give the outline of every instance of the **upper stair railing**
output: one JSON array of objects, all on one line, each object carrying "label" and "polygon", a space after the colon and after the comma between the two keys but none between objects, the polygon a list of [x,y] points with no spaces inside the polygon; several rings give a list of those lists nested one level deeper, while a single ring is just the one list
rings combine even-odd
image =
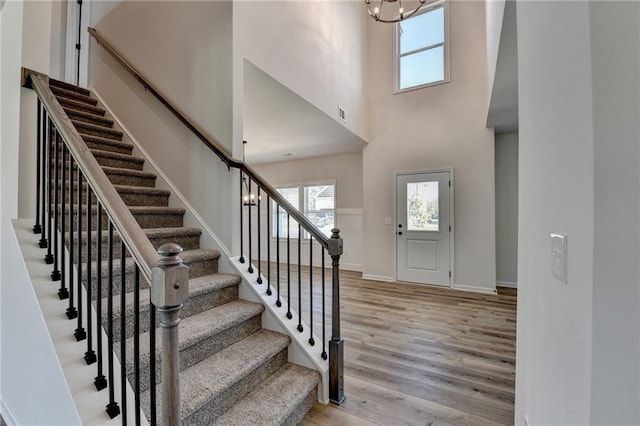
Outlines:
[{"label": "upper stair railing", "polygon": [[[132,65],[103,37],[93,28],[89,28],[88,33],[149,92],[159,101],[230,169],[235,168],[240,171],[240,263],[248,262],[248,273],[255,273],[252,259],[256,260],[257,275],[256,282],[261,285],[265,277],[267,284],[266,294],[271,295],[275,286],[278,308],[282,306],[281,277],[280,239],[286,238],[286,280],[287,310],[286,316],[289,320],[293,319],[291,289],[291,240],[297,240],[297,321],[297,329],[300,334],[304,332],[303,324],[301,259],[303,258],[301,251],[303,235],[307,235],[310,241],[308,257],[309,263],[309,284],[310,304],[313,305],[313,240],[321,246],[320,260],[322,315],[321,321],[322,333],[322,358],[327,360],[325,320],[329,318],[325,310],[325,251],[332,258],[332,278],[331,338],[329,342],[329,399],[338,405],[344,401],[343,368],[343,341],[340,328],[340,291],[339,264],[343,249],[343,242],[338,229],[333,229],[331,237],[328,237],[245,162],[234,159],[224,147],[189,118]],[[310,345],[315,345],[313,326],[313,306],[311,306],[305,319],[310,328],[308,341]],[[276,241],[275,271],[272,270],[272,257],[270,239],[274,233]],[[266,195],[266,227],[261,225],[265,220],[261,219],[262,195]],[[256,207],[257,213],[256,234],[254,234],[252,207]],[[272,213],[277,219],[274,231],[271,219]],[[256,184],[257,196],[252,195],[252,184]],[[245,259],[245,238],[248,246],[248,259]],[[263,240],[266,244],[266,257],[261,248]],[[281,222],[286,223],[286,230],[280,229]],[[263,272],[262,262],[266,263],[266,276]],[[246,206],[249,210],[245,221],[244,212]],[[255,250],[251,243],[257,241]],[[275,274],[275,285],[271,281]]]},{"label": "upper stair railing", "polygon": [[[107,414],[112,418],[122,414],[123,424],[127,424],[127,380],[134,389],[133,414],[136,425],[141,423],[141,377],[148,378],[150,424],[156,425],[156,307],[160,316],[159,322],[162,329],[162,424],[180,424],[180,406],[177,313],[188,296],[188,270],[178,255],[182,250],[177,244],[164,244],[157,252],[70,120],[50,88],[48,76],[23,68],[23,86],[33,89],[37,95],[36,222],[32,231],[40,235],[39,246],[47,250],[44,260],[53,267],[51,279],[60,282],[58,297],[68,301],[65,316],[78,322],[74,335],[77,341],[86,341],[85,361],[88,365],[96,364],[97,373],[93,383],[98,391],[108,388]],[[150,284],[151,302],[148,320],[140,315],[140,296],[142,284]],[[149,361],[141,358],[139,335],[142,327],[149,327]],[[126,352],[127,324],[133,322],[133,359]],[[133,292],[133,315],[127,308],[127,288]],[[120,372],[114,365],[114,350],[119,350]],[[107,335],[107,348],[103,348],[103,324]],[[92,311],[92,302],[96,308],[95,322]],[[114,378],[118,375],[120,386],[116,386]],[[103,300],[108,311],[103,315]],[[119,302],[119,310],[114,308],[114,302]]]}]

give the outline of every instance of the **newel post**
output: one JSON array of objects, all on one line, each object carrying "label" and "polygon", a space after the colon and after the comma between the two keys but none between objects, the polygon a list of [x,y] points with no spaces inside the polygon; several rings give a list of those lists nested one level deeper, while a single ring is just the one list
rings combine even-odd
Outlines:
[{"label": "newel post", "polygon": [[180,425],[180,403],[178,325],[180,321],[178,314],[189,293],[188,284],[189,277],[188,268],[183,262],[179,255],[183,250],[179,245],[172,243],[161,245],[158,251],[160,258],[156,267],[152,269],[151,300],[158,310],[162,335],[162,423],[166,425]]},{"label": "newel post", "polygon": [[341,336],[340,301],[339,264],[340,257],[343,253],[343,239],[339,236],[340,230],[334,227],[330,240],[328,251],[332,259],[332,335],[329,345],[329,396],[331,402],[339,405],[345,400],[344,389],[344,342]]}]

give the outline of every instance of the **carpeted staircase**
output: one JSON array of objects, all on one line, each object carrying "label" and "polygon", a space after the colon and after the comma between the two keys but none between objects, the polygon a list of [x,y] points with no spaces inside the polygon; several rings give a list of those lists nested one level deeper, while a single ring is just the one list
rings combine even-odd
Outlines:
[{"label": "carpeted staircase", "polygon": [[[133,145],[124,141],[122,132],[113,128],[114,124],[88,90],[50,79],[50,87],[74,125],[152,243],[156,248],[167,242],[174,242],[185,248],[181,258],[190,268],[190,297],[181,311],[180,337],[181,401],[183,424],[194,425],[218,424],[223,425],[256,424],[260,425],[297,424],[317,400],[319,373],[287,362],[287,356],[290,340],[288,336],[261,328],[262,305],[241,300],[238,296],[239,276],[218,272],[219,251],[199,248],[201,229],[183,227],[184,209],[168,207],[170,192],[155,188],[155,174],[143,171],[144,159],[132,156]],[[148,367],[149,357],[149,291],[142,291],[140,295],[141,328],[141,371],[148,370],[140,379],[143,407],[148,407],[149,389]],[[134,311],[132,289],[133,259],[126,258],[127,339],[126,348],[131,355],[126,362],[129,379],[133,384],[133,327],[131,319]],[[85,219],[81,239],[83,247],[88,243],[92,245],[93,259],[97,257],[97,233],[93,232],[88,242]],[[101,266],[105,278],[107,274],[107,243],[104,237],[102,251],[103,260],[92,264],[92,276]],[[119,296],[114,296],[114,330],[120,330]],[[116,295],[120,292],[119,262],[114,262],[114,285]],[[120,257],[120,236],[114,235],[114,257]],[[86,266],[82,274],[83,284],[87,279]],[[107,294],[106,279],[103,279],[103,294]],[[107,299],[102,299],[102,303],[106,312]],[[83,201],[86,194],[86,183],[83,187]],[[68,187],[68,182],[58,184]],[[158,350],[161,343],[158,334]]]}]

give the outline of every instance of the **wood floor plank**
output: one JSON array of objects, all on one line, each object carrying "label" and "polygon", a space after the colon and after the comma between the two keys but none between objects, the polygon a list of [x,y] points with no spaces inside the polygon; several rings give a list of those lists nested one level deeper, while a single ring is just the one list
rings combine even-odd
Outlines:
[{"label": "wood floor plank", "polygon": [[[497,295],[478,294],[437,287],[399,283],[385,283],[362,279],[359,272],[341,271],[341,313],[342,335],[345,342],[345,403],[341,406],[316,404],[300,424],[307,426],[326,425],[431,425],[492,426],[513,424],[515,373],[515,344],[517,289],[499,289]],[[302,267],[300,290],[297,283],[297,268],[294,264],[291,269],[291,280],[287,286],[285,266],[281,266],[280,284],[282,298],[290,298],[295,322],[299,311],[304,321],[314,320],[314,331],[322,333],[322,302],[321,268],[314,268],[312,273],[314,306],[310,307],[309,268]],[[326,268],[325,305],[328,314],[324,321],[326,339],[331,335],[331,271]],[[272,278],[275,286],[276,267],[272,265]],[[298,311],[298,293],[303,301]]]}]

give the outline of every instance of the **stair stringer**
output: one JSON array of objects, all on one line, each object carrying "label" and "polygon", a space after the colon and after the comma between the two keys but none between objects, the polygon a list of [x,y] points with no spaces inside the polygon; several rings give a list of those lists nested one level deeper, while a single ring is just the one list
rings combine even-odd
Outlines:
[{"label": "stair stringer", "polygon": [[[329,389],[328,361],[322,359],[321,355],[322,339],[314,334],[316,345],[312,346],[303,338],[308,334],[302,334],[297,331],[295,321],[287,320],[285,304],[279,308],[275,305],[276,295],[269,296],[266,294],[267,278],[262,275],[263,285],[254,284],[258,276],[256,272],[249,274],[245,265],[241,264],[237,257],[233,257],[231,252],[167,176],[157,165],[147,152],[119,118],[105,102],[103,97],[95,88],[91,88],[93,94],[98,101],[98,106],[105,109],[108,116],[114,120],[114,128],[123,131],[123,140],[133,144],[133,154],[145,158],[144,171],[152,172],[157,175],[156,188],[170,190],[169,207],[181,207],[185,209],[184,220],[184,227],[199,227],[202,231],[200,243],[201,248],[218,250],[221,254],[219,261],[219,271],[239,275],[242,279],[239,289],[240,298],[246,300],[263,304],[265,309],[262,315],[263,329],[279,332],[290,336],[292,342],[288,350],[288,361],[319,372],[321,376],[321,380],[318,386],[318,401],[326,405],[329,401]],[[308,329],[308,324],[303,321],[304,330]],[[296,317],[296,313],[292,308],[292,312]]]}]

